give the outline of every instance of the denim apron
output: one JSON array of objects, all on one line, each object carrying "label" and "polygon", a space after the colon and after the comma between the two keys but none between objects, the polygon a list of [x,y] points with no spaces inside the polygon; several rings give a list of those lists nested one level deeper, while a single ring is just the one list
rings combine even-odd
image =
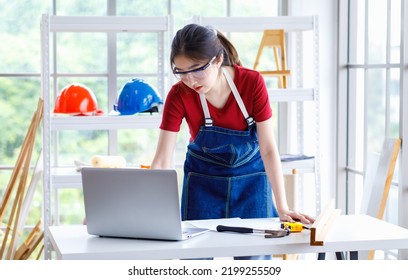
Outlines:
[{"label": "denim apron", "polygon": [[265,218],[278,216],[272,198],[272,189],[267,177],[260,154],[256,129],[253,118],[249,116],[241,98],[228,72],[223,68],[224,74],[239,106],[248,124],[247,130],[239,131],[213,126],[204,94],[199,94],[205,117],[205,124],[200,129],[196,137],[188,146],[184,168],[184,176],[181,211],[183,220],[191,220],[240,217],[241,218]]}]

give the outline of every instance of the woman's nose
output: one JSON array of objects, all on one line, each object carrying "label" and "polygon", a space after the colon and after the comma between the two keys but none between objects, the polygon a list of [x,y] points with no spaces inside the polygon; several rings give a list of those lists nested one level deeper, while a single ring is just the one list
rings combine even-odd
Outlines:
[{"label": "woman's nose", "polygon": [[188,85],[193,85],[197,83],[197,81],[198,80],[194,79],[193,75],[190,75],[190,73],[187,73],[185,77],[183,77],[183,81]]}]

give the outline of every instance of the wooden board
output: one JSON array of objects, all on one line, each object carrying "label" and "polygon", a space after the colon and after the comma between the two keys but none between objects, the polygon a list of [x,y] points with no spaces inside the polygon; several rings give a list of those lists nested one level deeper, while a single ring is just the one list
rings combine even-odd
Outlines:
[{"label": "wooden board", "polygon": [[334,201],[332,200],[326,205],[320,215],[316,219],[310,229],[311,230],[310,239],[310,246],[323,246],[327,235],[331,228],[333,223],[338,217],[342,211],[339,209],[334,209]]},{"label": "wooden board", "polygon": [[364,180],[373,185],[364,184],[363,196],[366,200],[362,207],[361,212],[381,220],[383,217],[394,172],[401,144],[401,139],[393,139],[389,138],[384,140],[382,150],[378,160],[377,168],[373,168],[374,174],[367,172]]},{"label": "wooden board", "polygon": [[[367,169],[364,180],[364,185],[362,206],[360,212],[382,220],[384,215],[393,176],[401,145],[401,139],[387,138],[384,141],[381,153],[375,160],[369,160]],[[375,251],[369,251],[368,254],[364,253],[360,254],[362,258],[371,260],[374,259]]]}]

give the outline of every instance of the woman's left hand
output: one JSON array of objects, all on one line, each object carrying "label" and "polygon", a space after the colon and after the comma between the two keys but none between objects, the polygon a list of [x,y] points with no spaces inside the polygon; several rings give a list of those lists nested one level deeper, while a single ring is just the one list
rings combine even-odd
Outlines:
[{"label": "woman's left hand", "polygon": [[308,215],[294,211],[290,210],[286,210],[279,213],[279,217],[282,222],[293,222],[295,221],[300,222],[303,224],[313,224],[315,220],[314,218]]}]

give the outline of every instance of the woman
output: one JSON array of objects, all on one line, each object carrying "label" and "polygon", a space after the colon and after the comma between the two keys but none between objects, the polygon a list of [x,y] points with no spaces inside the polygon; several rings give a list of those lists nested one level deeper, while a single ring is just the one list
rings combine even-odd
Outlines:
[{"label": "woman", "polygon": [[184,177],[182,199],[182,218],[186,220],[224,218],[255,218],[278,217],[283,221],[297,220],[306,224],[313,223],[313,218],[289,209],[286,201],[281,164],[279,155],[273,134],[272,112],[265,83],[259,72],[242,67],[236,49],[223,34],[211,28],[190,23],[177,32],[172,42],[170,60],[174,74],[180,81],[173,85],[168,94],[163,111],[163,116],[156,154],[151,165],[152,168],[170,168],[177,135],[183,119],[187,122],[191,136],[184,166]]}]

